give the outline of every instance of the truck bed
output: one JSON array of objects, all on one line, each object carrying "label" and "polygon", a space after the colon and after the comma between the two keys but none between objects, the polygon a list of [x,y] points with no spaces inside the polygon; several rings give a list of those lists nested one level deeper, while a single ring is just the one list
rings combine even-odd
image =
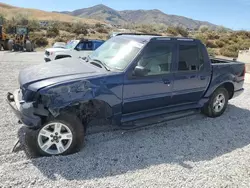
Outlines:
[{"label": "truck bed", "polygon": [[212,64],[226,64],[231,63],[229,64],[242,63],[237,61],[231,60],[229,60],[217,58],[210,58]]},{"label": "truck bed", "polygon": [[212,77],[211,82],[212,86],[215,85],[217,84],[215,83],[223,83],[223,82],[231,79],[234,85],[234,90],[236,91],[242,88],[243,86],[245,71],[245,64],[241,62],[230,60],[221,59],[217,58],[211,58],[212,72]]}]

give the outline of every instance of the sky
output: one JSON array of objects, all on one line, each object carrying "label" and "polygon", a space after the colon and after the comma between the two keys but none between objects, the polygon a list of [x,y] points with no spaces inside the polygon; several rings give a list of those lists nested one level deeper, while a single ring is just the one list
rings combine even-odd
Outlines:
[{"label": "sky", "polygon": [[250,0],[0,0],[1,2],[15,6],[39,9],[49,11],[71,11],[76,9],[85,8],[99,4],[103,4],[112,8],[116,10],[132,10],[143,9],[147,10],[152,9],[158,9],[162,11],[167,14],[171,14],[183,16],[198,20],[204,21],[208,21],[215,24],[224,26],[235,30],[239,30],[243,29],[250,30]]}]

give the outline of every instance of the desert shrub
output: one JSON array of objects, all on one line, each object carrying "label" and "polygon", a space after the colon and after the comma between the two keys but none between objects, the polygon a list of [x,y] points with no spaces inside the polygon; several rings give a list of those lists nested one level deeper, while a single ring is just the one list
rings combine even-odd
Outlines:
[{"label": "desert shrub", "polygon": [[199,27],[199,31],[202,33],[204,33],[208,31],[209,29],[210,28],[206,25],[202,25]]},{"label": "desert shrub", "polygon": [[53,26],[48,28],[47,31],[47,35],[46,33],[47,37],[51,37],[51,38],[55,37],[59,35],[59,30],[54,24]]},{"label": "desert shrub", "polygon": [[215,43],[219,48],[222,48],[225,44],[226,43],[220,40],[216,40]]},{"label": "desert shrub", "polygon": [[207,40],[206,36],[202,34],[198,34],[194,35],[194,39],[195,38],[199,40],[204,44],[206,44]]},{"label": "desert shrub", "polygon": [[72,32],[78,35],[82,34],[86,36],[88,33],[88,25],[78,22],[76,24],[75,22],[72,26],[72,28],[71,32]]},{"label": "desert shrub", "polygon": [[86,36],[82,34],[78,35],[77,34],[76,39],[79,40],[84,39]]},{"label": "desert shrub", "polygon": [[177,36],[178,34],[178,32],[176,28],[171,26],[170,25],[167,29],[167,33],[172,34],[170,35]]},{"label": "desert shrub", "polygon": [[6,23],[6,19],[4,15],[0,13],[0,24],[5,24]]},{"label": "desert shrub", "polygon": [[67,39],[59,36],[57,36],[54,40],[54,42],[67,42]]},{"label": "desert shrub", "polygon": [[209,40],[208,39],[205,43],[206,47],[211,48],[217,48],[218,47],[213,41]]},{"label": "desert shrub", "polygon": [[102,24],[101,23],[97,23],[96,22],[95,27],[98,28],[102,27]]},{"label": "desert shrub", "polygon": [[244,41],[240,46],[240,50],[245,50],[250,48],[250,40],[246,41]]},{"label": "desert shrub", "polygon": [[47,46],[49,42],[48,42],[47,38],[43,37],[36,37],[38,38],[34,38],[33,40],[35,43],[37,47],[43,47]]},{"label": "desert shrub", "polygon": [[16,15],[11,18],[10,22],[12,22],[12,24],[17,25],[28,25],[29,20],[28,19],[29,15],[28,14],[18,13]]},{"label": "desert shrub", "polygon": [[235,42],[233,43],[238,43],[239,41],[238,37],[236,35],[232,35],[230,36],[231,38],[230,37],[231,41]]},{"label": "desert shrub", "polygon": [[221,36],[219,40],[222,42],[226,43],[224,44],[229,44],[230,43],[230,39],[229,36]]},{"label": "desert shrub", "polygon": [[188,32],[185,28],[181,27],[176,27],[176,29],[177,33],[184,37],[188,37],[189,33]]},{"label": "desert shrub", "polygon": [[235,44],[233,45],[224,46],[222,49],[221,47],[220,51],[221,55],[229,57],[237,57],[238,55],[239,47],[240,49],[239,45]]},{"label": "desert shrub", "polygon": [[236,30],[235,35],[239,36],[243,39],[247,39],[250,38],[250,32],[242,30],[243,31],[237,31]]},{"label": "desert shrub", "polygon": [[208,39],[211,40],[215,40],[220,38],[219,34],[215,32],[209,32],[206,34]]},{"label": "desert shrub", "polygon": [[144,24],[142,25],[138,25],[136,29],[138,31],[142,33],[148,34],[156,32],[155,31],[155,30],[153,26],[152,25],[148,25]]},{"label": "desert shrub", "polygon": [[228,30],[223,26],[218,26],[220,27],[217,27],[216,31],[219,33],[227,33]]},{"label": "desert shrub", "polygon": [[102,27],[100,27],[95,30],[99,33],[101,33],[108,34],[109,32],[106,28]]},{"label": "desert shrub", "polygon": [[209,56],[213,56],[213,57],[217,55],[218,55],[215,49],[211,48],[207,48],[207,49]]},{"label": "desert shrub", "polygon": [[70,32],[72,32],[72,25],[74,24],[66,22],[60,22],[62,23],[58,24],[59,25],[59,29],[63,31]]},{"label": "desert shrub", "polygon": [[40,30],[40,26],[38,21],[36,20],[29,20],[28,25],[29,30],[30,32],[35,31],[39,31]]},{"label": "desert shrub", "polygon": [[167,26],[164,24],[152,24],[152,28],[153,32],[158,33],[166,33],[167,31]]},{"label": "desert shrub", "polygon": [[41,31],[37,32],[30,32],[29,35],[30,39],[32,40],[36,38],[46,37],[46,34]]}]

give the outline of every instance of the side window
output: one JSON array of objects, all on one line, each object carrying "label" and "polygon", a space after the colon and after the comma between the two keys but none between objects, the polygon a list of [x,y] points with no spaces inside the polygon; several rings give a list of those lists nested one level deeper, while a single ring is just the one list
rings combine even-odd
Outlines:
[{"label": "side window", "polygon": [[76,46],[76,50],[79,51],[81,51],[83,48],[84,43],[80,42],[82,43],[80,43]]},{"label": "side window", "polygon": [[76,48],[78,51],[88,50],[92,50],[93,48],[93,43],[91,42],[82,42],[78,44]]},{"label": "side window", "polygon": [[100,42],[95,42],[94,45],[94,50],[100,47],[102,43]]},{"label": "side window", "polygon": [[179,58],[178,67],[178,71],[198,71],[203,69],[204,65],[204,60],[202,50],[198,45],[179,45]]},{"label": "side window", "polygon": [[141,58],[137,64],[145,68],[148,72],[147,76],[152,75],[157,75],[169,73],[171,69],[172,57],[173,46],[171,44],[164,42],[151,42],[153,43],[149,43],[144,52]]}]

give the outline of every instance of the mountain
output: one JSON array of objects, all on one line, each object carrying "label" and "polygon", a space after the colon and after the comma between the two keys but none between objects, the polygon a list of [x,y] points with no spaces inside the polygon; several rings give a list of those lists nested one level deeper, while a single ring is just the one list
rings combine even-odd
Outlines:
[{"label": "mountain", "polygon": [[70,11],[58,12],[65,14],[79,17],[84,18],[89,18],[93,19],[102,20],[108,23],[113,24],[119,24],[119,25],[131,23],[140,24],[150,24],[155,23],[160,24],[164,24],[168,26],[181,26],[187,28],[193,29],[197,29],[202,25],[207,25],[209,28],[214,29],[218,27],[217,25],[204,21],[200,21],[181,16],[173,15],[166,14],[161,11],[156,9],[152,10],[130,10],[118,11],[106,6],[102,4],[101,4],[88,8],[78,9],[71,12]]},{"label": "mountain", "polygon": [[89,8],[78,9],[71,12],[67,11],[59,12],[60,13],[66,14],[83,18],[87,18],[91,19],[102,20],[109,23],[114,24],[123,24],[127,23],[127,20],[123,18],[120,12],[113,9],[104,5],[100,4]]},{"label": "mountain", "polygon": [[68,22],[79,21],[85,23],[94,24],[99,22],[99,21],[91,19],[83,18],[79,18],[69,15],[65,14],[61,14],[53,12],[48,12],[40,10],[34,9],[22,8],[13,6],[6,4],[0,2],[0,14],[1,14],[7,19],[11,19],[12,17],[20,14],[25,15],[30,18],[33,19],[35,19],[41,21],[55,21]]}]

